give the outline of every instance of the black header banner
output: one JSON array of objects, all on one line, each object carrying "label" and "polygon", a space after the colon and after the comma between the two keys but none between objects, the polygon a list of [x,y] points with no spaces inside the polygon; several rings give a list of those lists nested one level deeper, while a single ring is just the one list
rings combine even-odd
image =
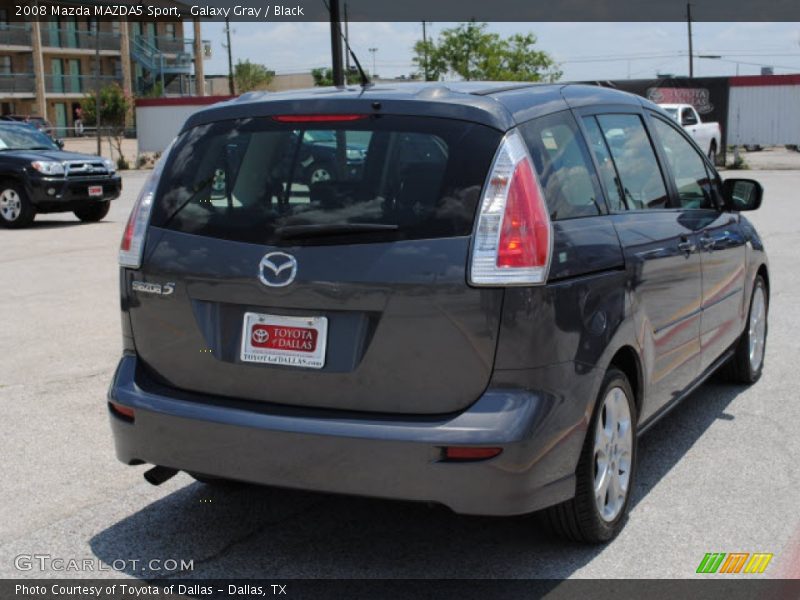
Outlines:
[{"label": "black header banner", "polygon": [[[385,21],[422,21],[447,22],[471,20],[497,22],[678,22],[686,20],[687,2],[683,0],[510,0],[347,0],[349,21],[374,22]],[[48,21],[61,18],[96,18],[104,20],[169,20],[193,18],[220,21],[227,19],[235,22],[328,21],[327,0],[186,0],[37,0],[0,0],[0,5],[5,12],[0,21],[10,22],[26,20]],[[800,22],[800,0],[694,0],[691,4],[692,20],[710,22]]]}]

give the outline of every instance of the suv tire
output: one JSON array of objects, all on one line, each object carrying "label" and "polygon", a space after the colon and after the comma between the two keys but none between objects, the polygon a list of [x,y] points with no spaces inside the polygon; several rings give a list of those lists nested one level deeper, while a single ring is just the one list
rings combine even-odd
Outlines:
[{"label": "suv tire", "polygon": [[10,181],[5,181],[0,184],[0,223],[8,228],[22,228],[28,226],[34,219],[36,212],[35,208],[30,201],[22,185],[16,182]]},{"label": "suv tire", "polygon": [[97,222],[103,219],[108,213],[110,209],[110,202],[106,201],[107,202],[99,202],[74,211],[75,216],[83,222]]},{"label": "suv tire", "polygon": [[234,487],[239,485],[243,485],[242,483],[234,480],[222,478],[195,472],[187,472],[187,474],[200,483],[217,488],[221,488]]}]

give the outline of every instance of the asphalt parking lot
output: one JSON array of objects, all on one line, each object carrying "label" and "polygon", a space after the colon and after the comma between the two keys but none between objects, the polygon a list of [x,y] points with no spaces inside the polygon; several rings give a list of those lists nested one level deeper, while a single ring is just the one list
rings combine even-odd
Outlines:
[{"label": "asphalt parking lot", "polygon": [[0,230],[0,396],[2,452],[0,498],[0,577],[94,577],[97,572],[18,571],[15,556],[43,553],[54,557],[128,562],[120,570],[101,573],[105,577],[158,577],[171,574],[146,566],[151,559],[193,561],[193,570],[177,573],[186,577],[514,577],[691,578],[706,552],[774,552],[765,577],[800,576],[800,394],[796,380],[800,330],[800,270],[797,265],[800,230],[800,171],[747,171],[766,186],[764,207],[752,216],[769,250],[772,289],[766,363],[763,379],[751,389],[715,381],[705,384],[641,440],[639,472],[629,524],[618,539],[604,547],[588,547],[547,538],[529,518],[497,519],[456,516],[445,509],[422,505],[242,486],[223,490],[210,489],[182,474],[156,488],[141,479],[145,467],[127,467],[115,461],[104,396],[120,352],[116,252],[125,220],[146,173],[125,173],[124,192],[103,223],[82,224],[70,214],[38,217],[32,228],[20,231]]}]

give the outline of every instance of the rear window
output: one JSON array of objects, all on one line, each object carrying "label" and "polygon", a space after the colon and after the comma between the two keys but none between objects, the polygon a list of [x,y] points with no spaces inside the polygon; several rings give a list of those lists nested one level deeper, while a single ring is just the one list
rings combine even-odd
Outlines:
[{"label": "rear window", "polygon": [[162,177],[152,223],[156,226],[182,232],[245,242],[280,245],[366,242],[470,235],[480,192],[502,134],[480,124],[444,119],[372,115],[352,121],[281,123],[269,117],[222,121],[195,127],[180,134]]}]

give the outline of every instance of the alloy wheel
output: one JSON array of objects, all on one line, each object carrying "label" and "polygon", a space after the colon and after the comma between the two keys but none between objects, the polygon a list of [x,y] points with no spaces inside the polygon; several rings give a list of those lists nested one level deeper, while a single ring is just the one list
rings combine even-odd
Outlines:
[{"label": "alloy wheel", "polygon": [[22,204],[18,193],[13,189],[4,189],[0,195],[0,213],[5,221],[11,222],[16,221],[19,217],[22,211]]},{"label": "alloy wheel", "polygon": [[612,522],[619,516],[625,504],[629,491],[633,443],[631,416],[628,398],[621,387],[612,387],[605,396],[595,428],[594,459],[594,494],[596,507],[602,519],[607,522]]},{"label": "alloy wheel", "polygon": [[766,327],[766,299],[764,288],[759,284],[754,290],[750,314],[748,335],[749,343],[749,358],[751,370],[756,373],[762,364],[765,349]]}]

